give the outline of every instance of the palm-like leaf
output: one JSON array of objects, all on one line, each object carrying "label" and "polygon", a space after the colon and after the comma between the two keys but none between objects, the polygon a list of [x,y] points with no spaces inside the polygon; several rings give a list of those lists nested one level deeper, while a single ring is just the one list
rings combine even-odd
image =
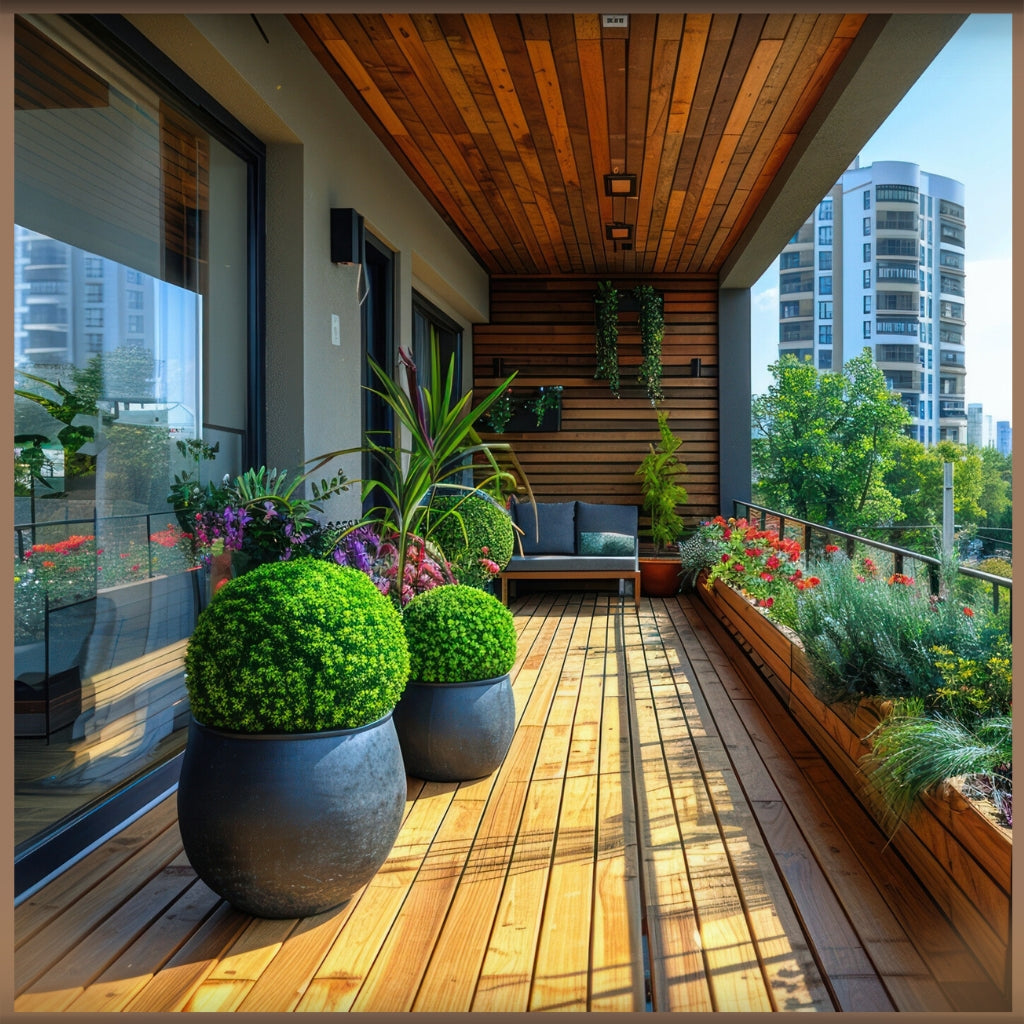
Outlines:
[{"label": "palm-like leaf", "polygon": [[[446,372],[442,375],[438,342],[433,334],[431,348],[431,380],[441,387],[420,387],[413,362],[404,352],[400,354],[409,380],[408,392],[372,359],[368,360],[378,385],[367,389],[388,406],[408,441],[405,448],[383,444],[368,435],[362,445],[320,455],[310,472],[340,456],[369,452],[385,470],[381,477],[363,479],[363,498],[373,492],[381,494],[387,503],[373,507],[362,519],[362,523],[373,522],[384,532],[396,532],[399,561],[397,579],[404,579],[405,558],[410,540],[417,536],[427,544],[429,531],[440,521],[437,516],[429,526],[431,489],[441,484],[471,491],[468,487],[450,482],[479,456],[487,461],[487,474],[478,486],[487,487],[501,481],[514,480],[513,475],[501,466],[495,453],[500,452],[510,461],[533,503],[533,494],[522,468],[508,442],[483,442],[475,426],[513,382],[513,373],[473,407],[471,391],[454,399],[454,360],[449,360]],[[339,538],[355,526],[342,531]]]}]

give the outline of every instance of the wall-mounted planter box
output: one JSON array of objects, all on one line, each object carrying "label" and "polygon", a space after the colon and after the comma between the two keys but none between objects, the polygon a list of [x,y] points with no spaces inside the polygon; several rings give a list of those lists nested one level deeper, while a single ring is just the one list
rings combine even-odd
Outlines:
[{"label": "wall-mounted planter box", "polygon": [[[561,388],[557,389],[557,403],[552,407],[545,408],[539,421],[533,404],[543,393],[544,389],[510,389],[509,393],[513,404],[512,414],[500,433],[553,432],[561,429]],[[493,430],[489,420],[485,418],[482,425],[487,429]]]},{"label": "wall-mounted planter box", "polygon": [[539,424],[535,413],[529,409],[521,409],[516,411],[508,422],[505,428],[505,433],[522,432],[548,432],[561,430],[561,409],[560,405],[553,409],[546,409]]},{"label": "wall-mounted planter box", "polygon": [[[898,827],[890,840],[946,914],[964,936],[1006,998],[1010,999],[1010,923],[1012,840],[1010,831],[1000,827],[951,785],[920,799],[910,818]],[[800,726],[883,829],[882,814],[866,782],[859,760],[871,749],[866,739],[886,711],[881,703],[864,699],[856,708],[828,705],[817,698],[811,687],[812,670],[797,636],[778,626],[741,595],[717,580],[710,592],[700,580],[697,595],[738,643],[757,670],[747,681],[756,687],[758,679],[777,694]]]}]

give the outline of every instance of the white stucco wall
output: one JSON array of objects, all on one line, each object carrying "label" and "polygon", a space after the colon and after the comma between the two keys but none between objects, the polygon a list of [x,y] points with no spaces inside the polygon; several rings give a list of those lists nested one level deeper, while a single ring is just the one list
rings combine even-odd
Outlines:
[{"label": "white stucco wall", "polygon": [[[411,291],[416,288],[464,326],[467,343],[471,346],[471,324],[488,319],[488,276],[421,195],[334,84],[282,15],[257,15],[268,44],[248,14],[134,15],[131,20],[188,74],[268,146],[267,231],[267,375],[268,463],[287,469],[327,451],[359,445],[361,348],[357,268],[329,262],[329,212],[332,207],[352,207],[364,216],[366,229],[395,251],[398,296],[395,320],[398,344],[411,343]],[[359,515],[359,495],[354,491],[332,502],[326,510],[332,520]],[[331,314],[340,318],[341,346],[331,344]],[[358,475],[359,460],[354,456],[343,463],[349,476]]]}]

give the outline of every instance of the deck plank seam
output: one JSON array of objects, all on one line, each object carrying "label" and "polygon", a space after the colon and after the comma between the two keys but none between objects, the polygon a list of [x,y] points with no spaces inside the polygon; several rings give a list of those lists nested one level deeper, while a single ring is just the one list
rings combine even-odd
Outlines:
[{"label": "deck plank seam", "polygon": [[[828,768],[826,759],[801,726],[786,713],[784,718],[770,715],[764,701],[770,701],[773,709],[776,705],[785,712],[784,704],[779,694],[773,689],[768,693],[759,688],[750,692],[761,719],[783,745],[789,745],[779,731],[780,724],[796,729],[814,751],[816,760],[846,795],[851,806],[859,810],[863,823],[881,835],[876,825],[870,821],[861,803],[842,777]],[[867,841],[861,834],[853,835],[836,816],[834,806],[820,796],[820,787],[795,757],[792,763],[809,791],[849,850],[869,884],[874,886],[885,905],[890,907],[890,902],[878,888],[879,863],[864,848]],[[881,962],[869,943],[862,943],[863,949],[893,1005],[901,1004],[892,989],[893,984],[904,980],[909,976],[892,973],[886,963]],[[832,874],[808,836],[799,816],[791,806],[791,811],[813,854],[855,932],[859,935],[860,930],[850,916],[851,911],[845,893],[832,882]],[[720,643],[721,650],[746,687],[745,671],[759,671],[739,645]],[[893,922],[917,956],[921,956],[920,944],[913,941],[901,916],[894,913],[889,907]],[[715,634],[717,623],[708,620],[709,614],[696,602],[696,615]],[[942,987],[942,980],[922,957],[921,964],[928,977]],[[903,874],[914,877],[904,859],[894,852]],[[931,901],[927,891],[921,888],[922,898]],[[789,804],[784,788],[780,787],[784,799]],[[743,654],[730,654],[731,648]],[[773,858],[776,853],[769,843]],[[891,877],[893,868],[885,872]],[[794,905],[799,907],[799,901],[794,900]]]},{"label": "deck plank seam", "polygon": [[[808,936],[808,944],[823,979],[837,1008],[845,1008],[842,994],[836,985],[836,976],[823,959],[818,944],[811,937],[813,933],[805,913],[801,909],[799,894],[793,889],[785,865],[779,861],[776,849],[758,821],[758,826],[777,872],[789,894],[790,901],[796,911],[804,934]],[[847,922],[851,932],[859,937],[859,932],[849,917],[847,909],[828,872],[824,870],[814,846],[785,792],[783,787],[776,785],[780,800],[814,860],[821,875],[825,879]],[[728,632],[718,636],[717,623],[706,621],[702,607],[696,611],[708,631],[708,635],[723,654],[727,664],[736,670],[743,687],[748,688],[741,667],[745,664],[729,653],[731,646],[742,652],[742,645],[735,643]],[[720,671],[714,665],[714,653],[698,635],[697,640],[708,655],[713,673],[720,678]],[[881,981],[881,973],[861,942],[860,947]],[[756,739],[752,737],[754,752],[761,757]],[[765,770],[774,781],[775,776],[770,767],[765,763]],[[782,699],[772,689],[772,697],[782,706]],[[748,693],[758,708],[762,705],[748,689]],[[768,726],[774,734],[770,717],[764,716]],[[745,785],[741,783],[749,803],[751,798]],[[727,697],[735,707],[735,702],[722,687]],[[750,664],[750,668],[757,670],[756,665]],[[891,1001],[887,986],[886,993]]]}]

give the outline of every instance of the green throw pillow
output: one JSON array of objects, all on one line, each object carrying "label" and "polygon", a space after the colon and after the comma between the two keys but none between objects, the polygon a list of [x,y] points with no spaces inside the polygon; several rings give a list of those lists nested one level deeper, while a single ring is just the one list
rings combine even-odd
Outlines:
[{"label": "green throw pillow", "polygon": [[579,554],[594,556],[629,556],[634,554],[635,546],[634,539],[631,535],[608,532],[582,532],[579,536]]}]

